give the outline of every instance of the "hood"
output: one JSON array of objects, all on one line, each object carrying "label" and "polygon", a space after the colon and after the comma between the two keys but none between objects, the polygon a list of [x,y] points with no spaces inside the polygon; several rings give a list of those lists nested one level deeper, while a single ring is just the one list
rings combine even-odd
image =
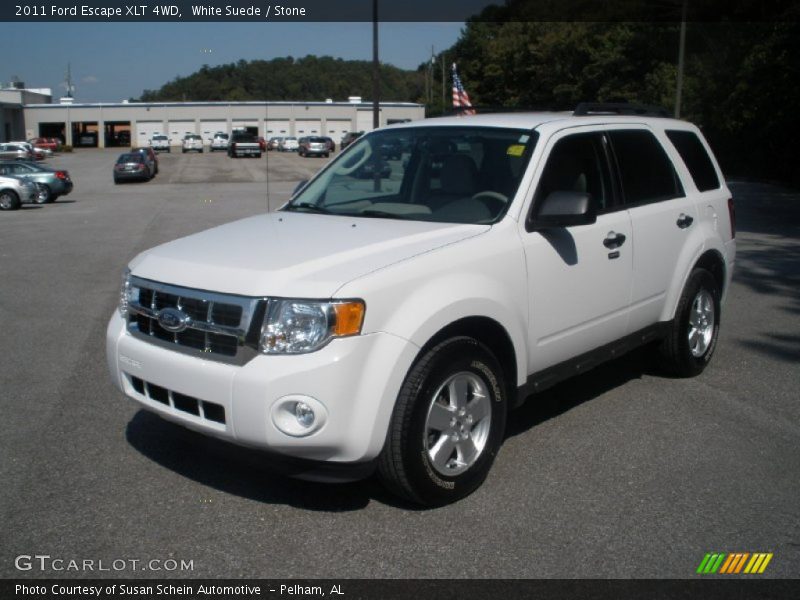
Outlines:
[{"label": "hood", "polygon": [[488,231],[491,226],[423,222],[376,218],[361,218],[286,212],[278,212],[247,218],[167,243],[142,253],[130,263],[135,276],[180,286],[250,296],[272,296],[318,298],[330,298],[343,285],[369,273],[415,256]]}]

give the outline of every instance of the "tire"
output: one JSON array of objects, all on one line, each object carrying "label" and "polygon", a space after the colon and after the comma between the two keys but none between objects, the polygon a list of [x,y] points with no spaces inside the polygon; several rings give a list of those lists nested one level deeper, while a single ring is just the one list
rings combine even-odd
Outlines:
[{"label": "tire", "polygon": [[2,190],[0,193],[0,210],[18,210],[21,204],[18,195],[12,190]]},{"label": "tire", "polygon": [[439,506],[459,500],[477,489],[485,479],[503,440],[508,402],[501,368],[491,351],[472,337],[455,337],[442,342],[425,353],[410,369],[397,398],[385,444],[378,461],[378,473],[385,486],[397,494],[420,505]]},{"label": "tire", "polygon": [[324,153],[323,156],[324,158],[328,158],[329,157],[329,153]]},{"label": "tire", "polygon": [[254,156],[258,159],[260,159],[262,157],[262,153],[260,152]]},{"label": "tire", "polygon": [[185,154],[187,152],[186,149],[182,149],[182,153]]},{"label": "tire", "polygon": [[45,204],[53,202],[55,198],[50,187],[44,184],[39,184],[39,194],[37,195],[36,202],[38,204]]},{"label": "tire", "polygon": [[687,281],[678,303],[674,319],[667,336],[659,346],[661,367],[669,374],[680,377],[692,377],[700,374],[710,361],[718,341],[720,318],[720,291],[716,281],[710,272],[697,267],[691,274]]}]

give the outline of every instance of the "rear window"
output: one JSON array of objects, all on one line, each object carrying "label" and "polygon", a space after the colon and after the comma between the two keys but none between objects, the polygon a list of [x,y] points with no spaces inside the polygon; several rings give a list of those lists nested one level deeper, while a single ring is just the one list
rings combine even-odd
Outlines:
[{"label": "rear window", "polygon": [[608,135],[611,140],[619,168],[625,200],[625,204],[641,204],[661,201],[683,196],[683,191],[671,161],[659,142],[651,132],[644,130],[624,130],[622,131],[611,131]]},{"label": "rear window", "polygon": [[249,133],[243,132],[233,133],[233,140],[237,142],[252,142],[256,141],[255,135]]},{"label": "rear window", "polygon": [[715,170],[711,159],[701,141],[694,132],[688,131],[668,130],[666,134],[680,155],[691,175],[698,190],[702,192],[720,188],[720,182]]},{"label": "rear window", "polygon": [[136,154],[130,153],[132,154],[124,154],[119,157],[117,163],[125,163],[142,162],[143,158],[141,154],[136,153]]}]

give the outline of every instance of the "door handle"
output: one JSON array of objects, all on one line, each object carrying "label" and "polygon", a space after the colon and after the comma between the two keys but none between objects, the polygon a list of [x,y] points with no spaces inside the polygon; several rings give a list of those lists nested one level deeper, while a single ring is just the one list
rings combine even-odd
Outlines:
[{"label": "door handle", "polygon": [[683,229],[688,228],[692,224],[694,219],[690,216],[683,213],[681,213],[676,223],[679,228]]},{"label": "door handle", "polygon": [[615,233],[614,231],[610,231],[604,240],[603,243],[607,248],[612,249],[617,248],[623,245],[626,239],[626,235],[619,233]]}]

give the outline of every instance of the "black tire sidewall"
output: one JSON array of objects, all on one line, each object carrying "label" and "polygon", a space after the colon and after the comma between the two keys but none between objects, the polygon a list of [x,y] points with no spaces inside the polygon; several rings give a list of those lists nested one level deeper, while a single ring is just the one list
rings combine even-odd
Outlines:
[{"label": "black tire sidewall", "polygon": [[[408,379],[407,383],[417,388],[409,391],[414,395],[408,429],[403,433],[402,458],[408,479],[417,494],[424,503],[432,505],[442,505],[464,497],[476,489],[485,479],[504,438],[507,402],[505,384],[498,362],[487,348],[470,338],[456,338],[437,347],[434,356],[428,361],[424,362],[421,371]],[[490,433],[483,451],[477,462],[465,472],[454,477],[448,477],[438,473],[430,462],[423,442],[425,423],[433,394],[447,378],[460,371],[467,371],[480,377],[489,391],[492,409]]]}]

